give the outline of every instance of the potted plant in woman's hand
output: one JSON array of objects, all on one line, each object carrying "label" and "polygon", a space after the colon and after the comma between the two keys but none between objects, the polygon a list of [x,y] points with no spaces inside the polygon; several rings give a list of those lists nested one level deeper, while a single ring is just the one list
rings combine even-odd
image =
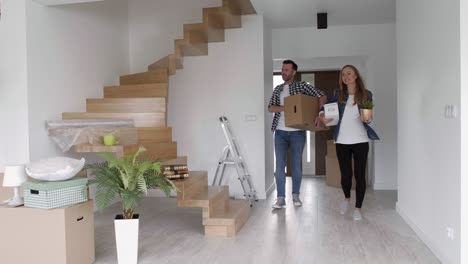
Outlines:
[{"label": "potted plant in woman's hand", "polygon": [[96,185],[96,197],[95,197],[97,208],[101,211],[109,206],[117,194],[120,198],[123,211],[124,213],[115,217],[115,227],[117,251],[119,263],[137,263],[138,255],[138,244],[139,214],[134,214],[134,210],[142,198],[142,196],[147,194],[147,190],[153,188],[161,188],[168,197],[172,189],[176,189],[175,185],[161,173],[160,162],[147,159],[138,159],[139,155],[147,149],[140,147],[136,153],[119,158],[115,157],[109,153],[101,153],[100,156],[104,157],[108,161],[88,165],[84,168],[90,169],[95,178],[89,182]]},{"label": "potted plant in woman's hand", "polygon": [[375,105],[374,104],[372,101],[365,101],[360,104],[361,112],[361,119],[365,121],[365,122],[369,122],[372,120],[373,116],[373,109]]}]

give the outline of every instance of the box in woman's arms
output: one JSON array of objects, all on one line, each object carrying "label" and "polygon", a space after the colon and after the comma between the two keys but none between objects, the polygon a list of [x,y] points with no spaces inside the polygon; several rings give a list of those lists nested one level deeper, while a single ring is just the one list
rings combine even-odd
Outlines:
[{"label": "box in woman's arms", "polygon": [[335,103],[325,104],[324,107],[324,112],[325,118],[327,118],[334,119],[329,123],[325,125],[327,126],[335,126],[338,124],[339,118],[339,112],[338,105],[335,101]]},{"label": "box in woman's arms", "polygon": [[63,181],[47,182],[49,181],[33,182],[27,182],[23,184],[24,202],[24,207],[29,207],[45,209],[53,209],[85,202],[88,200],[87,178],[80,177],[76,177],[69,180]]}]

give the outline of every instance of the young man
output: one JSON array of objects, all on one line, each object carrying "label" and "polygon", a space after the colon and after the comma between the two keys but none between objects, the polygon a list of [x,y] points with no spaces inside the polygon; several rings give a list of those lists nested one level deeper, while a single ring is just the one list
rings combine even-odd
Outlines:
[{"label": "young man", "polygon": [[304,130],[290,128],[285,126],[284,109],[284,98],[296,94],[304,94],[320,98],[320,108],[326,101],[326,97],[324,93],[305,82],[293,80],[298,68],[296,63],[290,60],[284,60],[282,68],[282,76],[284,83],[276,87],[273,92],[268,108],[269,112],[275,113],[271,130],[275,133],[274,138],[275,144],[276,166],[276,173],[275,173],[277,192],[277,201],[271,206],[275,209],[279,209],[286,205],[285,200],[285,171],[288,148],[290,148],[291,156],[292,186],[293,188],[292,193],[294,206],[301,206],[302,203],[299,197],[302,177],[302,155],[306,138],[306,134]]}]

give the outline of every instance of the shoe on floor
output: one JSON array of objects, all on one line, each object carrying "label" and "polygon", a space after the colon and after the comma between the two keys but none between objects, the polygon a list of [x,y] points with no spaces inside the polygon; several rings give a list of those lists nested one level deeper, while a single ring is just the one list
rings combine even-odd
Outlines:
[{"label": "shoe on floor", "polygon": [[345,200],[341,202],[340,207],[340,214],[344,215],[344,213],[345,215],[347,211],[349,206],[349,201],[347,200]]},{"label": "shoe on floor", "polygon": [[278,197],[276,201],[272,206],[272,208],[276,209],[280,209],[284,206],[286,205],[285,200],[285,198],[283,197]]},{"label": "shoe on floor", "polygon": [[297,207],[302,206],[302,201],[300,199],[298,194],[293,194],[293,205]]},{"label": "shoe on floor", "polygon": [[362,215],[360,211],[361,210],[356,210],[358,209],[354,210],[353,217],[353,218],[355,221],[359,221],[362,220]]}]

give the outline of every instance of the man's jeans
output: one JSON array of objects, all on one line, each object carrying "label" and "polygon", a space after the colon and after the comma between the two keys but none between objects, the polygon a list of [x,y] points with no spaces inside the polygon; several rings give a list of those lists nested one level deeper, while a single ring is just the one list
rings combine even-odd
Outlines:
[{"label": "man's jeans", "polygon": [[276,166],[276,172],[275,174],[277,190],[277,197],[285,197],[285,171],[288,148],[290,148],[291,154],[291,165],[293,194],[300,194],[300,189],[302,177],[302,158],[306,137],[306,132],[302,130],[296,131],[290,131],[276,130],[275,135],[275,144]]}]

